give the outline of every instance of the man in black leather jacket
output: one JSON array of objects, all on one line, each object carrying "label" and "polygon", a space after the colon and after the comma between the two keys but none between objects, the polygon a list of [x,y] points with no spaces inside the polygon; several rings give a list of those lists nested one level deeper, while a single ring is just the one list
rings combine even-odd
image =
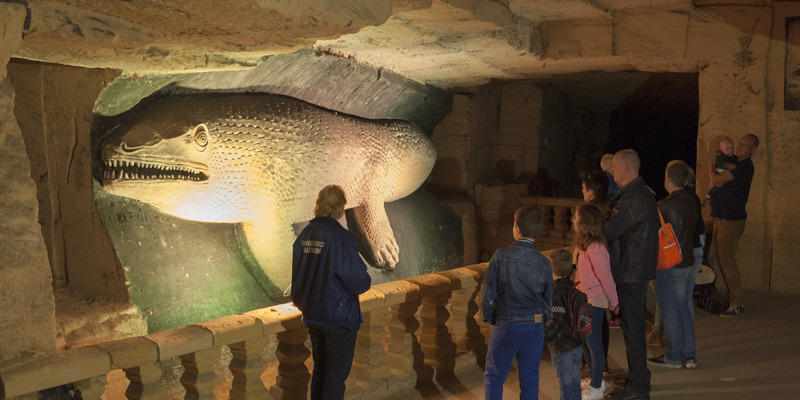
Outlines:
[{"label": "man in black leather jacket", "polygon": [[644,309],[647,285],[655,277],[658,249],[658,241],[657,232],[660,225],[654,195],[639,175],[640,159],[635,150],[627,149],[615,153],[612,163],[614,179],[620,189],[611,200],[611,212],[602,225],[602,231],[611,248],[611,269],[617,288],[624,341],[629,369],[627,382],[625,390],[612,393],[610,398],[631,400],[636,399],[649,399],[650,387],[650,372],[647,367],[647,358]]}]

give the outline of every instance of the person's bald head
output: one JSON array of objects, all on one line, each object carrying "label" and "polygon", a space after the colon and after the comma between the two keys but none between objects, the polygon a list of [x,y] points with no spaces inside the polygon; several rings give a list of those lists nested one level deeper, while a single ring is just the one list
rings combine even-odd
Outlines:
[{"label": "person's bald head", "polygon": [[641,163],[638,155],[633,149],[627,149],[619,151],[615,154],[612,162],[613,174],[615,181],[619,187],[623,187],[639,176],[639,171]]},{"label": "person's bald head", "polygon": [[747,159],[754,155],[758,147],[759,143],[758,137],[752,134],[747,134],[741,138],[737,145],[736,152],[737,157],[739,161]]}]

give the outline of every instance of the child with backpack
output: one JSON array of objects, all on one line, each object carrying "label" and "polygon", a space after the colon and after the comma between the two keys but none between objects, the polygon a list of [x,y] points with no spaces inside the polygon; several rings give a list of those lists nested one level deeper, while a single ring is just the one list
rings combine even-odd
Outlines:
[{"label": "child with backpack", "polygon": [[[592,319],[599,328],[607,308],[613,312],[618,312],[618,300],[615,283],[611,271],[607,243],[601,231],[601,223],[604,218],[602,211],[596,206],[587,203],[578,207],[575,215],[574,224],[575,234],[573,243],[578,252],[576,281],[579,289],[586,294],[593,308]],[[598,400],[603,398],[606,388],[603,374],[606,361],[606,357],[603,346],[603,329],[595,329],[584,339],[588,349],[584,354],[590,369],[591,377],[589,384],[583,391],[582,400]]]},{"label": "child with backpack", "polygon": [[546,325],[545,339],[551,354],[552,364],[555,370],[560,389],[560,400],[581,400],[580,376],[581,348],[581,338],[575,338],[574,329],[569,317],[570,291],[574,284],[570,279],[573,270],[572,255],[566,249],[559,249],[551,252],[548,257],[553,267],[553,276],[552,309],[551,318]]}]

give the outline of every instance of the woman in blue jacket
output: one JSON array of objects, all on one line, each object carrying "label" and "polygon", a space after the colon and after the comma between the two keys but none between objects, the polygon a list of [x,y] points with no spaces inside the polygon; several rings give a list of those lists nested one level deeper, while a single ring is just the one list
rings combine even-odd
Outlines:
[{"label": "woman in blue jacket", "polygon": [[294,303],[301,311],[311,339],[314,365],[311,383],[311,399],[342,399],[345,391],[345,381],[351,370],[358,328],[363,321],[358,296],[370,289],[371,279],[358,252],[355,239],[350,232],[340,225],[337,220],[343,216],[346,200],[344,190],[336,185],[328,185],[319,192],[314,212],[315,217],[296,239],[293,248],[292,283],[291,296]]}]

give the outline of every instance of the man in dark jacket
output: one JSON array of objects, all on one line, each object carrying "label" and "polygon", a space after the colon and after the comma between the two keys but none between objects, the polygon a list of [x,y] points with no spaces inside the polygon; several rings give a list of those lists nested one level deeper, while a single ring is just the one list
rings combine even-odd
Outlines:
[{"label": "man in dark jacket", "polygon": [[319,192],[314,212],[315,217],[296,239],[293,248],[292,280],[291,295],[293,302],[303,312],[303,320],[307,326],[311,340],[314,365],[311,383],[311,399],[343,399],[346,381],[351,369],[359,324],[363,321],[358,296],[370,289],[371,279],[366,270],[366,266],[358,252],[355,238],[336,221],[343,216],[346,199],[342,188],[335,185],[328,185]]},{"label": "man in dark jacket", "polygon": [[681,262],[669,269],[657,271],[657,276],[655,282],[658,301],[665,328],[666,340],[666,353],[660,357],[648,359],[648,364],[676,368],[681,368],[683,360],[696,365],[696,352],[691,300],[694,286],[692,268],[695,263],[693,240],[698,217],[696,205],[692,196],[683,189],[686,185],[690,175],[689,167],[682,163],[670,163],[666,168],[664,185],[669,195],[657,204],[665,222],[671,224],[681,250]]},{"label": "man in dark jacket", "polygon": [[611,269],[617,288],[623,332],[629,371],[625,390],[611,393],[611,399],[649,399],[650,387],[650,372],[647,367],[644,309],[647,285],[655,276],[658,253],[658,239],[657,234],[659,222],[654,195],[639,175],[640,160],[635,150],[627,149],[616,153],[612,161],[613,175],[619,189],[618,194],[611,199],[611,212],[602,225],[602,231],[611,248]]}]

